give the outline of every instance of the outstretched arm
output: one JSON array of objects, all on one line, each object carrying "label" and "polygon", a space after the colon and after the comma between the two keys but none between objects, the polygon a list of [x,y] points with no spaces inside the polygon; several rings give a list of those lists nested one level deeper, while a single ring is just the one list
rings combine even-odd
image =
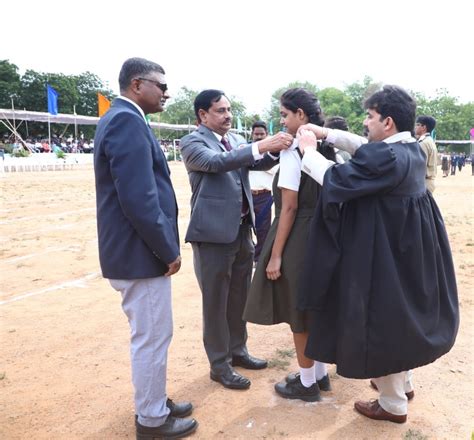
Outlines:
[{"label": "outstretched arm", "polygon": [[309,130],[314,133],[317,139],[325,140],[329,143],[340,149],[348,152],[352,155],[354,155],[358,148],[367,142],[367,139],[363,137],[346,131],[321,127],[314,124],[307,124],[300,127],[299,133],[303,130]]}]

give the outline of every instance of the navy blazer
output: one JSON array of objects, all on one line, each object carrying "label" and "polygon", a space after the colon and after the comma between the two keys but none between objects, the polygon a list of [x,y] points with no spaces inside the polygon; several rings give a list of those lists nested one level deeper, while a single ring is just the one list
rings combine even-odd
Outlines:
[{"label": "navy blazer", "polygon": [[130,103],[121,99],[116,99],[110,109],[99,121],[94,142],[94,165],[96,185],[97,219],[100,265],[104,277],[112,279],[135,279],[150,278],[164,275],[168,270],[168,264],[174,261],[179,255],[179,242],[177,220],[178,209],[166,159],[152,130],[148,126],[139,111]]}]

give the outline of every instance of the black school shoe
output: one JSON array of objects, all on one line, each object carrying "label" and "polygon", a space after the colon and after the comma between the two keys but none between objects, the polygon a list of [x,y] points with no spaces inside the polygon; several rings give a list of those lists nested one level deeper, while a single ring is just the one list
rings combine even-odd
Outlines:
[{"label": "black school shoe", "polygon": [[182,418],[186,417],[192,413],[193,409],[193,405],[189,402],[183,401],[185,402],[180,402],[176,403],[172,400],[168,398],[166,404],[166,406],[170,409],[170,413],[173,417]]},{"label": "black school shoe", "polygon": [[294,381],[290,382],[285,381],[275,384],[275,390],[281,397],[289,399],[299,399],[308,402],[313,402],[321,400],[319,385],[315,383],[308,388],[301,383],[299,374]]},{"label": "black school shoe", "polygon": [[[330,391],[332,390],[329,377],[327,373],[323,378],[317,381],[320,391],[324,391],[325,392]],[[293,373],[289,374],[286,378],[286,382],[292,382],[297,381],[300,376],[299,372],[295,373]]]}]

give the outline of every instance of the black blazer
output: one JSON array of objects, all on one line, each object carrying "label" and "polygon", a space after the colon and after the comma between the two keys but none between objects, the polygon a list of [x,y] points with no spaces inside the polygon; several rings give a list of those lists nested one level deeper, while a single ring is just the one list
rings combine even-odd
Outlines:
[{"label": "black blazer", "polygon": [[139,279],[161,276],[168,271],[168,264],[174,261],[179,255],[179,242],[177,220],[178,209],[166,159],[152,130],[148,127],[139,111],[130,103],[122,99],[116,99],[110,109],[99,121],[94,142],[94,165],[96,184],[97,218],[100,264],[104,277],[112,279]]}]

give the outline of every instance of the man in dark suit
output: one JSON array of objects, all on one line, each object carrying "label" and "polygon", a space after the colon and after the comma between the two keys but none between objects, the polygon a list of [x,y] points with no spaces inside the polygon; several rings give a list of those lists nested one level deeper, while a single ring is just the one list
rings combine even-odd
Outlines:
[{"label": "man in dark suit", "polygon": [[132,58],[124,62],[119,77],[120,95],[99,122],[95,137],[94,164],[96,183],[97,214],[100,263],[103,275],[122,296],[122,306],[131,327],[131,351],[132,377],[135,390],[136,429],[138,438],[166,437],[178,438],[193,432],[197,426],[196,420],[181,418],[192,413],[191,403],[173,403],[166,395],[166,371],[168,347],[172,337],[171,276],[179,270],[181,265],[177,220],[177,204],[166,159],[145,117],[149,113],[161,112],[168,97],[164,70],[160,65],[140,58]]},{"label": "man in dark suit", "polygon": [[196,276],[203,296],[204,344],[211,368],[210,378],[231,389],[248,389],[251,382],[231,367],[238,366],[249,369],[261,369],[267,367],[267,362],[253,357],[248,353],[246,345],[247,338],[246,323],[241,319],[251,278],[254,249],[250,229],[256,225],[248,174],[249,169],[268,169],[276,164],[277,157],[266,154],[270,151],[277,152],[292,145],[292,137],[285,132],[250,145],[241,137],[230,133],[232,118],[230,103],[223,91],[215,90],[204,90],[194,100],[194,110],[199,123],[198,129],[181,140],[180,149],[189,176],[192,192],[190,221],[185,240],[192,243]]}]

